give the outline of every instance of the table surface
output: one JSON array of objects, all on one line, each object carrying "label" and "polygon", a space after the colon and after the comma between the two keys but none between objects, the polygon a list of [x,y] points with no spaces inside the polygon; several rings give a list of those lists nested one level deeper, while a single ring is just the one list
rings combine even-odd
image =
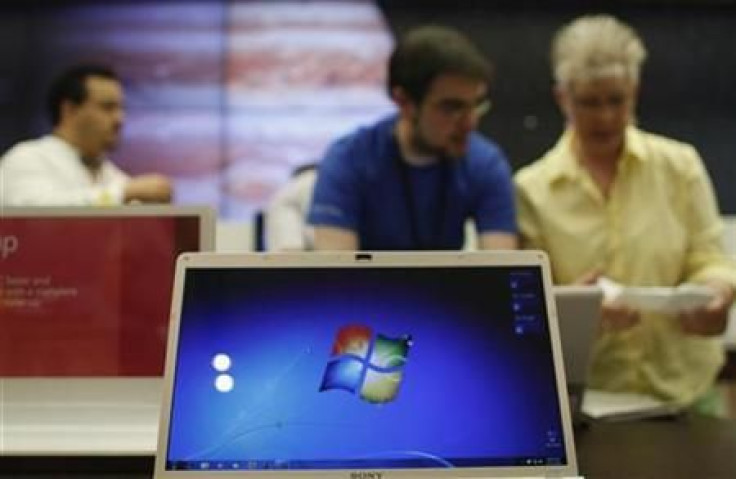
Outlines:
[{"label": "table surface", "polygon": [[590,479],[626,478],[631,479],[640,478],[699,479],[736,478],[736,421],[694,416],[684,416],[679,418],[616,423],[596,423],[575,433],[580,474]]},{"label": "table surface", "polygon": [[44,456],[85,454],[114,456],[151,455],[156,449],[156,445],[162,382],[162,378],[45,378],[11,379],[5,378],[0,380],[0,417],[2,424],[0,431],[0,454],[24,456]]}]

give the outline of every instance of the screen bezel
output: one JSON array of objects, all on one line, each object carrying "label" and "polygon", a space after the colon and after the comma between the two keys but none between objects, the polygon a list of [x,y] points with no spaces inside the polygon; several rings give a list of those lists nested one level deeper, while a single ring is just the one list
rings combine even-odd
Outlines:
[{"label": "screen bezel", "polygon": [[201,252],[211,252],[215,250],[215,226],[216,218],[214,210],[207,206],[155,205],[132,204],[130,205],[103,207],[0,207],[0,217],[13,218],[93,218],[98,217],[102,218],[111,217],[184,217],[191,216],[199,218],[199,247]]},{"label": "screen bezel", "polygon": [[[480,252],[413,252],[273,253],[217,254],[205,253],[183,254],[177,260],[168,340],[154,477],[165,479],[185,476],[194,479],[208,479],[231,476],[260,478],[291,477],[310,479],[338,477],[351,478],[354,473],[372,473],[377,475],[360,477],[374,477],[383,479],[419,477],[428,478],[457,477],[459,472],[465,477],[516,477],[545,475],[560,476],[577,476],[577,465],[558,325],[548,257],[542,251],[484,251]],[[550,337],[564,440],[568,463],[563,465],[500,467],[402,469],[353,471],[337,470],[211,471],[182,471],[166,470],[168,452],[170,417],[173,395],[180,316],[187,270],[202,268],[371,268],[394,267],[418,268],[435,267],[458,268],[480,266],[537,266],[541,268]]]}]

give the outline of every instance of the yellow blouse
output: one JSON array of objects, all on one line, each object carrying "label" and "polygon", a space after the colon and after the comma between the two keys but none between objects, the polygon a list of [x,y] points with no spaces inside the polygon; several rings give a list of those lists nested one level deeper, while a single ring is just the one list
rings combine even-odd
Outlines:
[{"label": "yellow blouse", "polygon": [[[539,160],[519,171],[516,176],[519,223],[524,248],[545,250],[550,255],[555,283],[567,284],[594,270],[622,284],[641,286],[674,286],[684,282],[701,282],[710,278],[723,279],[736,287],[736,268],[724,253],[722,245],[722,224],[711,184],[698,153],[692,146],[629,127],[626,133],[624,149],[618,163],[618,170],[607,199],[579,163],[571,149],[572,132],[566,132],[554,148]],[[588,386],[605,390],[644,392],[683,404],[691,404],[708,390],[723,363],[724,355],[720,339],[699,337],[683,334],[675,317],[658,314],[643,314],[641,324],[622,332],[602,332],[595,345]]]}]

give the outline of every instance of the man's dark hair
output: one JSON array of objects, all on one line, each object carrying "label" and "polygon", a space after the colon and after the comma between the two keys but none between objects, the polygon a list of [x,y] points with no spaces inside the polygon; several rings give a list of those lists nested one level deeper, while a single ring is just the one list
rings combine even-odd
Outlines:
[{"label": "man's dark hair", "polygon": [[395,86],[403,88],[411,100],[417,103],[421,103],[428,91],[432,82],[439,76],[445,74],[454,74],[480,80],[490,84],[492,73],[492,64],[465,36],[455,30],[438,26],[425,26],[412,30],[401,39],[390,57],[388,72],[388,92],[390,97]]},{"label": "man's dark hair", "polygon": [[61,106],[64,101],[69,101],[77,105],[83,103],[87,98],[86,79],[90,77],[102,77],[108,79],[119,81],[119,78],[111,68],[102,65],[90,64],[84,64],[72,67],[61,74],[54,80],[49,89],[47,99],[47,107],[52,125],[56,126],[60,120],[61,114]]}]

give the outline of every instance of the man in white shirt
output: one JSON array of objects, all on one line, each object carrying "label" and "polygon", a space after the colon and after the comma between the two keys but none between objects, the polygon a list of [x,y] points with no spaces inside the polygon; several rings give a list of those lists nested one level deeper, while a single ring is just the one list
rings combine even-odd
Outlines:
[{"label": "man in white shirt", "polygon": [[170,202],[172,194],[172,185],[167,177],[157,174],[149,174],[133,177],[128,176],[113,164],[105,155],[117,145],[124,119],[124,97],[121,83],[113,71],[104,67],[92,65],[83,65],[72,68],[60,76],[51,86],[48,97],[49,112],[54,126],[52,133],[38,139],[21,142],[10,149],[0,160],[0,206],[67,206],[112,205],[133,202],[153,203]]}]

